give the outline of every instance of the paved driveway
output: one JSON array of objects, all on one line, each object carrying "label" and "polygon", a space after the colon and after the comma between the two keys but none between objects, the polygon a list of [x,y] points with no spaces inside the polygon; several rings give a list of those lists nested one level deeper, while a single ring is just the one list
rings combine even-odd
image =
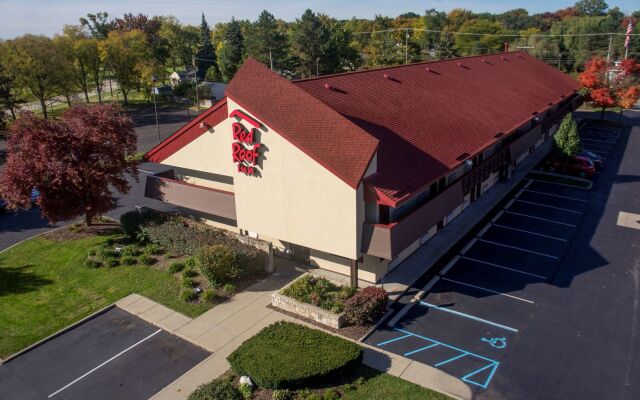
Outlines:
[{"label": "paved driveway", "polygon": [[395,327],[379,330],[368,339],[369,343],[443,370],[465,381],[480,399],[640,399],[640,349],[638,320],[640,316],[640,230],[618,226],[619,212],[640,213],[640,170],[634,161],[640,154],[640,130],[636,126],[631,134],[613,128],[601,140],[613,140],[604,167],[590,192],[554,184],[531,181],[517,193],[502,211],[498,210],[490,225],[440,272],[439,279],[424,298]]},{"label": "paved driveway", "polygon": [[162,330],[118,308],[113,308],[105,313],[38,347],[0,366],[0,392],[3,398],[14,400],[47,399],[110,400],[114,399],[131,400],[147,399],[207,357],[208,352]]}]

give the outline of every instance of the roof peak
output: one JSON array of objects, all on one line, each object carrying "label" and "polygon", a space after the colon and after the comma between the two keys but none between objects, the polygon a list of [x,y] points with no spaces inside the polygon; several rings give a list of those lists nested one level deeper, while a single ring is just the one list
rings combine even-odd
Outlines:
[{"label": "roof peak", "polygon": [[293,83],[304,82],[335,77],[345,76],[371,72],[406,68],[436,63],[457,62],[464,60],[479,58],[484,58],[503,57],[506,53],[507,55],[522,54],[529,54],[521,50],[515,51],[501,52],[477,55],[449,58],[450,59],[430,60],[413,63],[380,67],[335,73],[314,77],[295,79],[292,81]]}]

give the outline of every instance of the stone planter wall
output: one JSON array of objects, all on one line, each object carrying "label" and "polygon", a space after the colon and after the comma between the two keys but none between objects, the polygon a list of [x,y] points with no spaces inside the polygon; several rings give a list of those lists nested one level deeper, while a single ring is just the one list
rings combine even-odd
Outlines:
[{"label": "stone planter wall", "polygon": [[333,328],[338,329],[345,325],[345,321],[342,314],[336,314],[311,304],[300,302],[290,297],[288,297],[278,292],[272,293],[272,306],[276,307],[288,312],[296,314]]}]

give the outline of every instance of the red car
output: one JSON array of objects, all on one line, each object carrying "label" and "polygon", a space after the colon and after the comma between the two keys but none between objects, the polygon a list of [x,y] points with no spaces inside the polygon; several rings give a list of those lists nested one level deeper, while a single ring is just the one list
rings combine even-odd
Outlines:
[{"label": "red car", "polygon": [[596,171],[596,167],[592,159],[584,156],[578,155],[569,160],[564,160],[560,158],[551,157],[545,162],[545,166],[550,172],[561,173],[591,179]]}]

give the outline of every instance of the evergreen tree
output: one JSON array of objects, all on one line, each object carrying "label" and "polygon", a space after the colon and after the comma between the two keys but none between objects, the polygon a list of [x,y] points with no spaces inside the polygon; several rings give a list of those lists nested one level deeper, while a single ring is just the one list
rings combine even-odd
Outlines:
[{"label": "evergreen tree", "polygon": [[563,158],[568,159],[573,157],[580,151],[581,147],[580,138],[578,132],[577,125],[573,119],[571,114],[567,114],[564,118],[560,126],[554,136],[554,146],[557,152],[563,156]]},{"label": "evergreen tree", "polygon": [[272,64],[274,69],[280,71],[282,70],[286,61],[288,52],[288,45],[287,38],[279,28],[275,17],[266,10],[263,10],[256,21],[251,25],[250,34],[246,39],[246,50],[248,55],[269,66]]},{"label": "evergreen tree", "polygon": [[318,75],[320,72],[319,68],[320,62],[325,54],[326,46],[330,39],[330,33],[326,27],[322,23],[319,17],[308,8],[300,19],[296,20],[291,29],[291,50],[298,63],[298,72],[304,77],[310,77]]},{"label": "evergreen tree", "polygon": [[214,76],[220,78],[220,74],[217,62],[215,50],[211,40],[211,32],[203,12],[200,30],[200,37],[198,45],[198,49],[196,55],[196,72],[198,79],[204,79],[208,69],[213,68],[215,73]]},{"label": "evergreen tree", "polygon": [[231,21],[228,25],[223,38],[222,48],[220,52],[220,66],[225,80],[231,80],[242,62],[242,58],[244,49],[244,39],[241,31],[241,27],[237,20],[232,17]]},{"label": "evergreen tree", "polygon": [[447,33],[446,30],[441,33],[441,39],[436,45],[435,50],[437,59],[445,59],[452,58],[458,56],[458,52],[455,46],[455,40],[452,34]]}]

